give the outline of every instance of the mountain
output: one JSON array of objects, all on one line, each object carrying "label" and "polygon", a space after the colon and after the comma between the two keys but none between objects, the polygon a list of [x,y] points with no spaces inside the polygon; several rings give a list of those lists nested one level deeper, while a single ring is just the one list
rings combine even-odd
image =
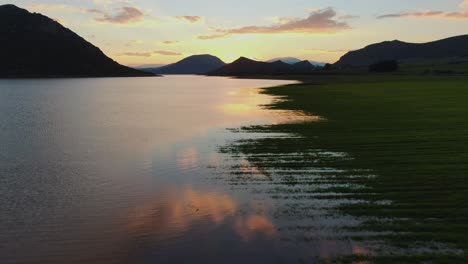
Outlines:
[{"label": "mountain", "polygon": [[138,69],[149,69],[153,68],[154,69],[159,68],[167,65],[165,64],[138,64],[136,65],[128,65],[128,66]]},{"label": "mountain", "polygon": [[284,57],[282,58],[276,58],[268,60],[265,62],[270,62],[281,61],[288,64],[294,64],[300,62],[301,62],[301,60],[297,58],[291,57]]},{"label": "mountain", "polygon": [[70,30],[64,27],[57,22],[43,15],[29,12],[14,5],[0,5],[0,41],[1,45],[0,54],[0,77],[16,78],[21,77],[104,77],[155,76],[152,74],[136,70],[119,64],[108,57],[100,50]]},{"label": "mountain", "polygon": [[225,65],[225,63],[217,57],[210,55],[193,55],[173,64],[172,64],[158,68],[151,68],[141,69],[143,70],[151,72],[158,74],[164,74],[168,75],[173,74],[205,74],[209,72],[213,71]]},{"label": "mountain", "polygon": [[294,72],[304,74],[309,73],[315,69],[316,69],[316,66],[311,63],[309,62],[311,61],[304,60],[306,61],[301,61],[296,63],[292,65],[293,69]]},{"label": "mountain", "polygon": [[283,62],[280,60],[272,62],[262,62],[253,60],[243,57],[242,57],[232,63],[226,65],[212,72],[208,73],[208,75],[217,76],[243,76],[266,75],[296,74],[306,74],[311,72],[315,67],[307,61],[299,62],[293,65]]},{"label": "mountain", "polygon": [[468,56],[468,35],[463,35],[440,40],[432,42],[418,44],[414,43],[408,43],[396,40],[392,41],[388,41],[371,45],[359,50],[349,52],[342,57],[339,61],[334,64],[337,66],[352,66],[356,67],[363,66],[367,66],[381,61],[419,59],[436,59],[443,58],[466,57]]},{"label": "mountain", "polygon": [[209,73],[209,75],[220,76],[239,76],[269,74],[275,70],[272,69],[277,69],[281,67],[288,67],[289,65],[280,61],[270,63],[251,60],[245,57],[241,57],[235,61],[220,68],[214,71]]},{"label": "mountain", "polygon": [[[276,58],[265,61],[267,62],[271,62],[280,61],[290,64],[295,64],[303,61],[303,60],[293,57],[283,57],[281,58]],[[315,66],[319,67],[323,67],[326,63],[313,61],[309,60],[310,63]]]}]

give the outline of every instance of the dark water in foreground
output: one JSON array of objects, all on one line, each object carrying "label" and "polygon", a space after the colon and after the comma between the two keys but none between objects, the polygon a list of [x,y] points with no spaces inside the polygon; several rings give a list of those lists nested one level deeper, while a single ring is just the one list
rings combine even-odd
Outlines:
[{"label": "dark water in foreground", "polygon": [[[0,263],[256,263],[260,262],[277,263],[297,261],[318,256],[326,257],[334,254],[360,252],[358,247],[346,241],[324,240],[307,243],[299,243],[283,238],[281,226],[296,226],[301,224],[297,218],[279,217],[277,201],[260,192],[253,196],[249,181],[235,185],[225,182],[230,177],[228,169],[236,166],[242,171],[251,171],[253,175],[261,175],[244,160],[220,153],[219,147],[249,135],[226,130],[244,125],[282,122],[296,118],[293,113],[280,113],[261,109],[258,105],[270,102],[271,98],[259,94],[256,88],[285,84],[289,81],[241,80],[187,76],[159,78],[31,80],[1,80],[0,85]],[[325,225],[311,218],[301,220],[310,224]]]}]

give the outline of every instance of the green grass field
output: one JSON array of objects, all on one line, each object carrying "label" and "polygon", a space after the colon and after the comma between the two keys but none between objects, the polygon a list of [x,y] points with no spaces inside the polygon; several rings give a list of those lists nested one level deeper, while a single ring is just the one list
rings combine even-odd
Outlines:
[{"label": "green grass field", "polygon": [[[264,93],[278,97],[275,103],[266,107],[273,109],[302,111],[308,114],[322,117],[322,121],[242,128],[246,131],[266,133],[291,133],[301,137],[267,137],[243,141],[224,149],[232,153],[245,155],[252,164],[266,171],[290,171],[289,176],[274,174],[278,177],[284,177],[285,186],[294,188],[297,195],[311,199],[323,199],[328,202],[345,197],[348,203],[340,203],[335,207],[341,214],[355,217],[362,220],[358,226],[342,226],[344,230],[351,232],[349,239],[366,242],[371,245],[377,240],[384,245],[371,254],[352,254],[336,260],[340,262],[351,262],[361,260],[369,260],[381,263],[468,263],[468,78],[462,77],[364,75],[360,76],[317,76],[307,80],[307,84],[294,85],[265,89]],[[293,173],[314,168],[333,168],[342,172],[331,174],[324,174],[312,180],[307,172]],[[273,194],[277,199],[286,193],[284,189]],[[343,155],[323,155],[323,153],[347,153]],[[323,184],[323,188],[313,188],[317,184]]]}]

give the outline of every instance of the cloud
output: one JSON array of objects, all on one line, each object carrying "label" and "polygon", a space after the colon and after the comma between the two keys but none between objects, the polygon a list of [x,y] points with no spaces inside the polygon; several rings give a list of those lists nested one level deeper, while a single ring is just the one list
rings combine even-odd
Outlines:
[{"label": "cloud", "polygon": [[445,16],[446,18],[459,19],[468,19],[468,12],[449,12],[451,13],[446,13]]},{"label": "cloud", "polygon": [[119,9],[119,11],[115,14],[110,14],[106,12],[102,12],[103,16],[99,18],[95,18],[96,21],[101,22],[124,24],[132,23],[140,21],[144,18],[144,14],[137,8],[133,7],[123,7]]},{"label": "cloud", "polygon": [[205,40],[225,37],[236,34],[264,34],[287,33],[329,33],[329,34],[348,29],[351,27],[344,21],[340,21],[335,10],[332,8],[326,8],[313,11],[310,14],[307,18],[280,18],[277,23],[267,26],[249,26],[231,29],[215,29],[217,34],[201,36],[198,36],[198,39]]},{"label": "cloud", "polygon": [[227,34],[222,34],[206,35],[201,35],[197,37],[198,39],[202,40],[206,40],[222,38],[229,36],[231,34],[225,33]]},{"label": "cloud", "polygon": [[180,42],[178,41],[174,41],[166,40],[168,41],[163,41],[162,43],[167,45],[176,44]]},{"label": "cloud", "polygon": [[170,56],[175,56],[182,55],[181,53],[175,52],[167,51],[157,50],[159,51],[154,51],[153,53],[161,55]]},{"label": "cloud", "polygon": [[94,14],[100,14],[105,15],[105,12],[101,10],[97,9],[85,9],[86,14],[87,13]]},{"label": "cloud", "polygon": [[352,19],[356,19],[360,18],[360,16],[350,15],[343,15],[339,17],[338,18],[338,19],[347,20]]},{"label": "cloud", "polygon": [[453,12],[433,11],[424,11],[420,12],[405,12],[390,14],[381,15],[377,17],[378,19],[395,18],[430,18],[451,19],[468,19],[468,11],[460,12]]},{"label": "cloud", "polygon": [[203,19],[202,17],[198,16],[176,16],[175,18],[179,20],[187,21],[191,23],[195,23]]},{"label": "cloud", "polygon": [[[143,19],[144,15],[138,8],[128,6],[120,8],[117,13],[113,15],[106,11],[100,9],[94,8],[84,8],[70,5],[60,4],[28,4],[26,8],[37,11],[52,11],[50,12],[58,11],[74,13],[83,13],[96,15],[100,15],[102,16],[94,19],[95,20],[101,22],[118,23],[122,24],[135,22],[139,21]],[[119,0],[117,2],[125,3],[125,0]],[[108,1],[104,3],[111,3],[114,1]],[[105,2],[99,2],[99,3],[103,3]]]},{"label": "cloud", "polygon": [[150,52],[124,52],[126,53],[121,53],[117,55],[120,56],[126,56],[143,57],[148,57],[152,56],[152,53]]},{"label": "cloud", "polygon": [[129,3],[132,1],[128,0],[94,0],[93,2],[97,5],[108,5],[118,3]]},{"label": "cloud", "polygon": [[376,18],[380,19],[391,18],[410,17],[431,17],[440,16],[444,14],[444,12],[438,11],[424,11],[422,12],[406,12],[396,13],[381,15]]},{"label": "cloud", "polygon": [[37,3],[33,3],[31,4],[27,4],[26,7],[28,10],[32,10],[40,12],[47,11],[54,12],[59,11],[63,12],[80,13],[89,13],[88,9],[82,8],[76,6],[61,4],[51,4]]},{"label": "cloud", "polygon": [[145,52],[125,52],[117,54],[117,56],[124,56],[143,57],[150,57],[154,54],[169,56],[175,56],[182,55],[181,53],[169,51],[159,50],[155,51]]},{"label": "cloud", "polygon": [[59,11],[68,12],[79,13],[100,14],[105,14],[105,12],[101,10],[97,9],[90,9],[74,6],[62,4],[29,4],[25,6],[29,9],[40,11]]}]

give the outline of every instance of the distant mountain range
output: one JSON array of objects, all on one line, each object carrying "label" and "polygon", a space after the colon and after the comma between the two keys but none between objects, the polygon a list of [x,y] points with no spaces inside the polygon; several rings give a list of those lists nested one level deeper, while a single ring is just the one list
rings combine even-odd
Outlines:
[{"label": "distant mountain range", "polygon": [[[57,22],[41,14],[31,13],[12,4],[0,6],[0,78],[43,77],[111,77],[154,76],[154,74],[203,74],[225,76],[239,76],[295,74],[309,74],[325,63],[306,61],[291,57],[276,58],[266,62],[256,61],[242,57],[230,64],[226,64],[220,59],[211,55],[194,55],[173,64],[160,67],[145,67],[142,71],[121,65],[105,55],[101,50],[70,30],[64,27]],[[468,58],[468,35],[463,35],[426,43],[408,43],[396,40],[373,44],[359,50],[348,52],[335,63],[337,69],[349,67],[365,67],[379,62],[394,60],[401,61]]]},{"label": "distant mountain range", "polygon": [[[284,57],[280,58],[276,58],[265,61],[267,62],[271,62],[280,61],[290,64],[294,64],[300,62],[304,61],[303,60],[293,57]],[[313,65],[317,66],[318,67],[322,67],[327,63],[313,61],[309,60],[309,62]]]},{"label": "distant mountain range", "polygon": [[29,12],[14,5],[0,5],[0,77],[16,78],[21,77],[109,77],[154,76],[154,74],[144,72],[120,65],[108,57],[99,49],[59,23],[43,15]]},{"label": "distant mountain range", "polygon": [[253,60],[243,57],[242,57],[237,60],[218,69],[207,74],[213,76],[242,76],[265,75],[272,75],[295,74],[306,74],[312,72],[316,67],[309,62],[305,61],[300,62],[293,64],[289,64],[281,61],[267,62],[262,62]]},{"label": "distant mountain range", "polygon": [[381,43],[373,44],[359,50],[349,52],[342,57],[335,65],[340,67],[351,66],[356,67],[367,66],[381,61],[394,60],[426,59],[452,58],[459,57],[468,57],[468,35],[463,35],[431,42],[418,44],[412,43],[408,43],[396,40],[392,41],[386,41]]},{"label": "distant mountain range", "polygon": [[209,72],[213,71],[225,65],[223,61],[217,57],[210,55],[204,54],[206,55],[193,55],[173,64],[172,64],[157,68],[144,68],[140,69],[157,74],[164,74],[168,75],[175,74],[205,74]]},{"label": "distant mountain range", "polygon": [[[223,66],[227,66],[222,60],[215,56],[206,54],[204,55],[194,55],[186,58],[178,62],[164,66],[158,67],[138,67],[142,70],[157,74],[171,75],[182,74],[215,74],[219,69],[219,72],[224,71]],[[317,67],[323,67],[324,63],[306,61],[302,61],[299,59],[291,57],[284,57],[270,60],[266,62],[255,61],[245,58],[241,58],[241,63],[243,59],[245,63],[244,67],[252,67],[249,71],[248,69],[242,70],[245,74],[254,75],[258,75],[257,71],[262,71],[262,74],[268,74],[269,71],[273,74],[288,73],[300,73],[298,72],[306,73],[311,71]],[[235,67],[240,67],[242,66],[235,66],[238,62],[233,62],[234,66],[229,66],[232,70]],[[263,66],[251,66],[254,64]],[[218,74],[221,75],[228,75],[226,74]]]}]

